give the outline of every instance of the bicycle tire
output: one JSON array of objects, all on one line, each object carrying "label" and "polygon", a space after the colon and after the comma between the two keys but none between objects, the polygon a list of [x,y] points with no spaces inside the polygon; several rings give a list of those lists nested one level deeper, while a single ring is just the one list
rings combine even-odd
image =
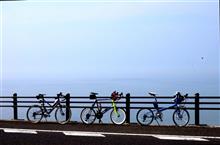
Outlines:
[{"label": "bicycle tire", "polygon": [[81,120],[84,124],[93,124],[96,119],[96,113],[93,108],[84,108],[81,112],[80,116]]},{"label": "bicycle tire", "polygon": [[[175,125],[179,127],[183,127],[187,125],[189,123],[190,117],[189,112],[184,108],[178,108],[180,109],[176,109],[173,114],[173,121]],[[183,124],[180,124],[180,120],[182,122],[183,120]]]},{"label": "bicycle tire", "polygon": [[43,112],[41,107],[36,105],[32,106],[30,106],[27,111],[26,115],[28,120],[29,121],[33,123],[38,123],[42,120],[43,116]]},{"label": "bicycle tire", "polygon": [[142,109],[141,109],[137,112],[136,117],[137,122],[141,125],[143,126],[147,126],[151,124],[153,122],[154,116],[153,111],[150,109],[144,108]]},{"label": "bicycle tire", "polygon": [[[65,106],[60,106],[56,109],[55,113],[55,117],[56,121],[60,124],[65,124],[69,122],[71,118],[72,112],[71,114],[71,109],[69,107]],[[66,114],[68,110],[69,114],[67,119],[67,114]]]},{"label": "bicycle tire", "polygon": [[110,114],[110,118],[113,124],[115,124],[120,125],[124,123],[126,119],[126,114],[124,110],[120,108],[118,108],[116,109],[117,113],[113,110],[112,110]]}]

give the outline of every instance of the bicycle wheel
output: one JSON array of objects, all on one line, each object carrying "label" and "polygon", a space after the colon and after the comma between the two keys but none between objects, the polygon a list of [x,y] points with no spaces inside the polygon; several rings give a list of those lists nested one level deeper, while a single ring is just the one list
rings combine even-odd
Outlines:
[{"label": "bicycle wheel", "polygon": [[173,122],[174,122],[176,126],[183,127],[187,125],[190,119],[190,118],[189,114],[187,110],[183,108],[178,108],[180,109],[176,109],[173,114]]},{"label": "bicycle wheel", "polygon": [[140,125],[146,126],[151,124],[154,118],[154,115],[152,110],[150,109],[144,108],[146,109],[140,109],[137,113],[136,117],[137,121]]},{"label": "bicycle wheel", "polygon": [[[56,111],[55,114],[55,118],[57,122],[61,124],[65,124],[69,122],[71,118],[71,109],[69,107],[65,106],[59,106]],[[69,113],[68,115],[66,114]]]},{"label": "bicycle wheel", "polygon": [[81,112],[80,116],[81,120],[84,124],[93,124],[96,118],[96,114],[93,108],[84,108]]},{"label": "bicycle wheel", "polygon": [[28,121],[33,122],[31,123],[36,123],[40,122],[43,117],[43,112],[40,106],[35,106],[37,105],[29,107],[28,111],[27,109],[27,114],[26,114]]},{"label": "bicycle wheel", "polygon": [[120,108],[118,108],[117,107],[116,112],[113,110],[111,111],[110,116],[112,123],[119,125],[123,124],[125,122],[126,118],[126,114],[124,110]]}]

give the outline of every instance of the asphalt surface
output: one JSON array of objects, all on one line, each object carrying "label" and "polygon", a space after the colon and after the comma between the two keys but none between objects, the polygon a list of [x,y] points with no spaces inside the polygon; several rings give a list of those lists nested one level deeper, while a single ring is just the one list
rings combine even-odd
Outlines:
[{"label": "asphalt surface", "polygon": [[26,122],[18,122],[14,121],[10,122],[6,121],[0,121],[0,145],[192,145],[220,145],[220,128],[212,127],[198,127],[192,126],[188,127],[180,128],[173,126],[154,126],[144,127],[137,125],[123,125],[119,126],[113,125],[104,125],[106,124],[98,125],[85,125],[81,124],[71,123],[65,125],[61,125],[53,123],[47,123],[33,124]]}]

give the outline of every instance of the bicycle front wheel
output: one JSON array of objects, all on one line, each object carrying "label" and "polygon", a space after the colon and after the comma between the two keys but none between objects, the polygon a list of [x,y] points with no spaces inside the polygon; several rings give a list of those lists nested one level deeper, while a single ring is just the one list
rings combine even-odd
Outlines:
[{"label": "bicycle front wheel", "polygon": [[41,121],[43,117],[43,112],[40,106],[35,105],[28,108],[30,109],[27,110],[27,114],[26,114],[28,121],[32,122],[33,123],[37,123]]},{"label": "bicycle front wheel", "polygon": [[146,126],[151,124],[154,118],[154,115],[151,109],[144,108],[146,109],[140,109],[137,113],[136,117],[137,121],[140,125],[142,125]]},{"label": "bicycle front wheel", "polygon": [[112,113],[111,111],[110,116],[112,123],[119,125],[123,124],[124,123],[126,119],[126,115],[124,110],[120,108],[117,108],[116,111],[112,110]]},{"label": "bicycle front wheel", "polygon": [[94,110],[95,109],[89,108],[84,108],[81,112],[80,116],[81,120],[84,124],[93,124],[96,118],[96,114]]},{"label": "bicycle front wheel", "polygon": [[65,106],[59,106],[56,111],[55,114],[55,118],[57,122],[61,124],[65,124],[69,122],[71,118],[71,111],[69,107]]},{"label": "bicycle front wheel", "polygon": [[182,127],[186,126],[189,122],[190,118],[189,114],[187,110],[183,108],[178,108],[180,109],[176,109],[173,114],[173,122],[174,122],[176,126]]}]

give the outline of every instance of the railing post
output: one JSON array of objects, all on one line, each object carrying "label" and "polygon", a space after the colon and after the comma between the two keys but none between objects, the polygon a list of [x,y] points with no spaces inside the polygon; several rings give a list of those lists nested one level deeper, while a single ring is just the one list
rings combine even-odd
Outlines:
[{"label": "railing post", "polygon": [[13,104],[14,116],[14,120],[17,120],[18,119],[18,115],[17,102],[17,93],[14,93],[13,96]]},{"label": "railing post", "polygon": [[200,125],[200,102],[199,98],[200,94],[198,93],[196,93],[195,96],[195,125]]},{"label": "railing post", "polygon": [[126,123],[130,123],[130,93],[127,93],[126,96]]},{"label": "railing post", "polygon": [[[66,94],[66,107],[69,108],[70,108],[70,94],[68,94],[70,93]],[[69,109],[66,109],[66,120],[68,120],[70,116],[69,117],[70,114]]]}]

